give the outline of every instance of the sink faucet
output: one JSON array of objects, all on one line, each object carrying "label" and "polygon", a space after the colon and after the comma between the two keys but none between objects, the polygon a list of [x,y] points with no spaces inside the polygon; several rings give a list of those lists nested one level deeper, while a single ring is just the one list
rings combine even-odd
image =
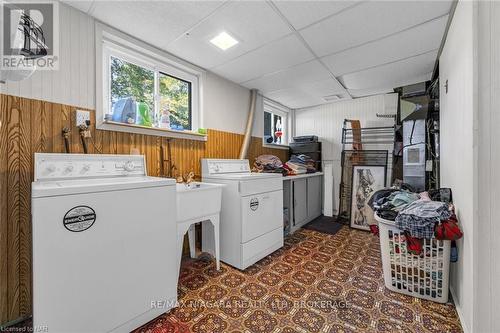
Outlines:
[{"label": "sink faucet", "polygon": [[185,178],[185,182],[188,184],[189,184],[194,181],[195,176],[194,173],[195,172],[190,171],[192,172],[189,172]]},{"label": "sink faucet", "polygon": [[183,183],[188,184],[192,183],[195,179],[195,175],[192,171],[187,174],[183,175],[179,175],[176,179],[178,183]]}]

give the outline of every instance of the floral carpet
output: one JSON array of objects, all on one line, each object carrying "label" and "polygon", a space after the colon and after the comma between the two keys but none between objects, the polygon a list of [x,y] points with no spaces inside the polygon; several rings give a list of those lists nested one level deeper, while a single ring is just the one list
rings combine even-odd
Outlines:
[{"label": "floral carpet", "polygon": [[200,259],[183,261],[179,284],[179,307],[140,328],[136,332],[191,332],[210,333],[225,332],[278,333],[313,332],[463,332],[453,304],[440,304],[392,292],[384,288],[378,237],[365,232],[344,227],[335,236],[303,229],[286,238],[284,247],[242,272],[222,263],[220,271],[216,271],[213,260]]}]

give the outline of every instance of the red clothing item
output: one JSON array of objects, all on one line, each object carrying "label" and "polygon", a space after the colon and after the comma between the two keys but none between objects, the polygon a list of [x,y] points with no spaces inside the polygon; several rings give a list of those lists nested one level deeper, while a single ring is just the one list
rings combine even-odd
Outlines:
[{"label": "red clothing item", "polygon": [[375,235],[379,235],[379,230],[378,225],[369,225],[370,229],[370,232]]},{"label": "red clothing item", "polygon": [[456,240],[460,239],[463,235],[463,233],[459,227],[457,218],[455,214],[453,214],[449,219],[441,221],[437,225],[435,229],[435,235],[436,239],[443,240]]},{"label": "red clothing item", "polygon": [[415,255],[419,255],[422,253],[423,249],[423,243],[422,239],[416,238],[409,235],[409,233],[405,233],[406,240],[407,246],[407,252]]}]

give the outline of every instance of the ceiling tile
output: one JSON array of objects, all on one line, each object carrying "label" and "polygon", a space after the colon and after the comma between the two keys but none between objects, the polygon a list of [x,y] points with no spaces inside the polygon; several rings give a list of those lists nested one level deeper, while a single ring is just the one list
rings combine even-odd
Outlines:
[{"label": "ceiling tile", "polygon": [[241,85],[251,89],[254,88],[259,90],[264,93],[291,88],[308,82],[318,81],[330,78],[331,75],[318,60],[314,60],[270,74],[265,75],[259,78],[245,82]]},{"label": "ceiling tile", "polygon": [[311,95],[322,98],[328,96],[333,95],[342,94],[346,92],[342,85],[336,80],[332,78],[329,79],[315,82],[305,83],[298,86],[301,89]]},{"label": "ceiling tile", "polygon": [[266,97],[278,102],[292,109],[321,104],[322,103],[321,99],[312,96],[298,89],[293,88],[293,89],[282,90],[265,94]]},{"label": "ceiling tile", "polygon": [[93,1],[62,1],[65,3],[77,9],[86,13],[88,12],[92,5]]},{"label": "ceiling tile", "polygon": [[[291,33],[290,28],[266,2],[260,1],[235,1],[225,5],[215,13],[192,29],[189,33],[182,36],[168,45],[167,49],[178,56],[206,68],[211,68],[224,63],[251,50]],[[220,50],[209,42],[214,37],[224,30],[238,40],[238,44],[224,51]]]},{"label": "ceiling tile", "polygon": [[[298,108],[327,103],[324,96],[339,95],[343,98],[350,98],[347,92],[357,97],[393,91],[393,87],[419,82],[429,79],[434,66],[437,50],[443,35],[451,0],[439,1],[373,1],[358,3],[354,1],[278,1],[272,2],[303,36],[329,70],[324,67],[294,34],[269,2],[259,1],[71,1],[64,2],[78,9],[86,12],[107,24],[202,67],[207,68],[227,79],[237,82],[249,88],[257,88],[266,96],[292,108]],[[227,51],[221,51],[208,41],[222,31],[226,31],[241,42]],[[347,91],[332,77],[330,71],[350,90]]]},{"label": "ceiling tile", "polygon": [[277,101],[291,108],[299,108],[307,106],[317,105],[330,102],[323,97],[334,95],[339,95],[340,99],[345,99],[350,97],[340,84],[335,80],[330,78],[330,79],[314,82],[305,83],[295,87],[267,93],[263,94],[269,98]]},{"label": "ceiling tile", "polygon": [[261,76],[265,74],[272,73],[313,59],[313,55],[308,50],[295,35],[290,35],[277,41],[266,45],[258,49],[243,55],[229,62],[215,68],[212,71],[222,76],[239,83],[247,81]]},{"label": "ceiling tile", "polygon": [[389,64],[358,72],[341,76],[339,79],[347,89],[373,89],[383,87],[398,87],[404,85],[421,82],[430,79],[430,74],[433,70],[437,55],[437,50],[432,52],[411,58]]},{"label": "ceiling tile", "polygon": [[300,29],[304,27],[341,11],[346,8],[358,3],[360,1],[273,1],[274,3],[280,11],[296,29]]},{"label": "ceiling tile", "polygon": [[300,32],[318,56],[323,56],[365,43],[411,27],[437,17],[448,14],[452,1],[370,1],[351,8],[341,13],[307,28]]},{"label": "ceiling tile", "polygon": [[222,4],[222,1],[130,1],[96,1],[91,14],[103,22],[162,49],[169,42],[173,40],[202,19],[207,16]]},{"label": "ceiling tile", "polygon": [[403,59],[438,49],[441,43],[446,25],[448,16],[445,16],[419,26],[384,39],[340,52],[333,55],[324,57],[322,60],[337,77],[346,74],[366,69],[383,64]]}]

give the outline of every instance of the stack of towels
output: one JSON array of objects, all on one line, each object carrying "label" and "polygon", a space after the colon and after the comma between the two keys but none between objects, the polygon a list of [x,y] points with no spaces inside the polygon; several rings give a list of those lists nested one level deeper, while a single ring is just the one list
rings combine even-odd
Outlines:
[{"label": "stack of towels", "polygon": [[317,171],[315,167],[315,161],[308,156],[303,154],[298,155],[292,155],[289,161],[285,163],[284,168],[288,171],[288,175],[296,175],[309,173],[313,173]]}]

